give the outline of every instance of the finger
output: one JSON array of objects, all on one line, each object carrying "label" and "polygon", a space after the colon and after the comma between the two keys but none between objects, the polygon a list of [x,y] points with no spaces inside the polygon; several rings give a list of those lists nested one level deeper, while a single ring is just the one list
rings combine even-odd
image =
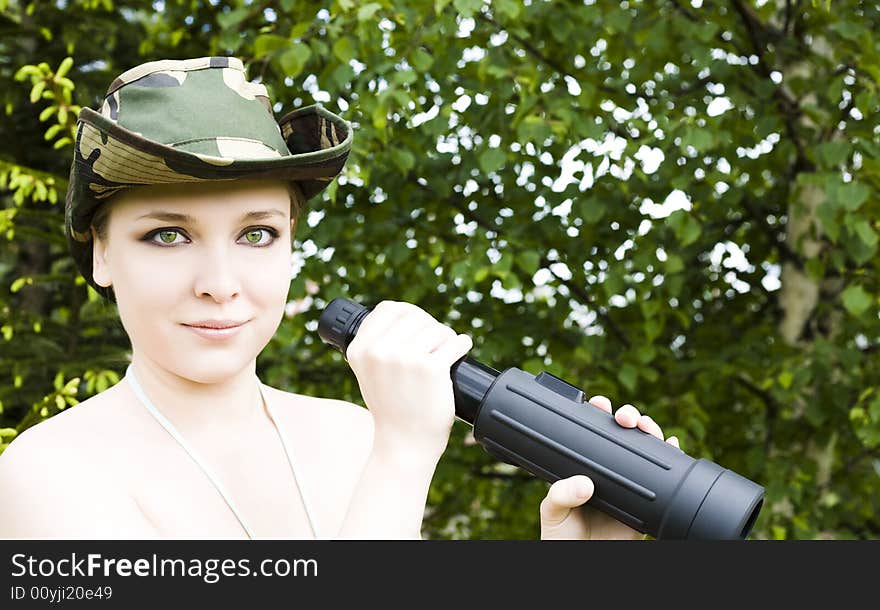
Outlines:
[{"label": "finger", "polygon": [[382,336],[391,325],[395,323],[399,315],[398,302],[385,300],[379,303],[364,317],[355,336],[350,343],[346,351],[348,359],[353,354],[358,353],[366,346],[372,345],[378,337]]},{"label": "finger", "polygon": [[576,475],[571,477],[559,480],[552,484],[545,498],[541,503],[539,511],[542,523],[549,525],[558,524],[568,516],[572,508],[582,505],[592,497],[594,490],[594,485],[591,479],[585,475]]},{"label": "finger", "polygon": [[424,331],[433,326],[442,326],[430,314],[415,306],[404,305],[396,316],[392,324],[387,327],[382,335],[375,339],[383,344],[396,349],[400,346],[409,345]]},{"label": "finger", "polygon": [[663,440],[663,435],[662,430],[658,424],[648,415],[643,415],[639,418],[638,425],[639,429],[640,429],[658,438],[658,439]]},{"label": "finger", "polygon": [[666,442],[667,442],[680,449],[679,441],[677,437],[676,436],[672,436],[668,438]]},{"label": "finger", "polygon": [[387,301],[381,301],[364,319],[355,337],[349,346],[348,355],[351,360],[351,354],[357,355],[368,349],[372,350],[397,348],[403,341],[405,337],[411,337],[425,327],[436,322],[430,315],[414,305],[405,302]]},{"label": "finger", "polygon": [[635,407],[627,403],[618,409],[615,415],[615,419],[619,425],[629,428],[632,428],[636,426],[640,418],[640,413]]},{"label": "finger", "polygon": [[412,333],[410,337],[401,341],[403,348],[416,355],[427,354],[435,351],[446,342],[455,338],[458,333],[450,327],[436,322],[431,322]]},{"label": "finger", "polygon": [[473,342],[470,336],[466,334],[459,334],[448,340],[431,353],[425,357],[433,359],[442,364],[450,366],[465,355],[473,346]]},{"label": "finger", "polygon": [[589,399],[589,403],[597,407],[610,414],[612,413],[612,405],[610,399],[604,396],[598,395]]}]

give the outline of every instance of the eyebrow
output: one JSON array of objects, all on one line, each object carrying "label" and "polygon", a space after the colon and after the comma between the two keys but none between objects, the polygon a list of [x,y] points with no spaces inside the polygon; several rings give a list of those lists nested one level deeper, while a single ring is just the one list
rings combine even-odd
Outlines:
[{"label": "eyebrow", "polygon": [[[161,210],[157,210],[138,217],[136,220],[145,219],[152,219],[175,222],[195,223],[196,219],[189,215],[180,213]],[[276,216],[282,218],[286,218],[284,213],[276,209],[251,211],[244,214],[239,221],[254,220],[260,220]]]}]

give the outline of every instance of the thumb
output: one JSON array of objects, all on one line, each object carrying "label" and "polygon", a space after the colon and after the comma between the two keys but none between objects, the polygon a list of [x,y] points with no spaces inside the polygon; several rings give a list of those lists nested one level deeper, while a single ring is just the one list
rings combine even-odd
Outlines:
[{"label": "thumb", "polygon": [[559,524],[567,518],[572,509],[586,503],[592,496],[594,492],[594,485],[591,479],[585,475],[575,475],[568,478],[559,480],[552,484],[547,495],[541,503],[540,508],[540,515],[543,526],[553,526]]}]

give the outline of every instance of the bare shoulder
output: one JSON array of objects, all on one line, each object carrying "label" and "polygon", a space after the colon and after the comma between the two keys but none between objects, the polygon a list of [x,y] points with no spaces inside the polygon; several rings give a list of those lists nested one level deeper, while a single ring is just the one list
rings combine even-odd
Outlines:
[{"label": "bare shoulder", "polygon": [[78,444],[87,443],[90,437],[85,433],[100,401],[96,401],[87,406],[82,403],[26,430],[13,440],[0,457],[0,485],[6,499],[0,503],[0,538],[80,538],[153,537],[154,533],[142,516],[136,504],[125,494],[118,493],[105,477],[106,471],[90,466],[89,458]]},{"label": "bare shoulder", "polygon": [[62,467],[76,461],[77,453],[73,451],[74,443],[73,439],[86,440],[80,435],[87,426],[84,416],[93,409],[84,407],[84,402],[74,407],[70,408],[25,430],[13,439],[10,444],[0,456],[0,475],[7,469],[20,465],[27,465],[29,469]]},{"label": "bare shoulder", "polygon": [[[96,434],[106,437],[111,432],[113,423],[106,416],[107,397],[96,395],[45,420],[25,430],[13,439],[0,457],[0,482],[24,476],[32,480],[47,481],[63,480],[72,481],[80,485],[97,479],[101,470],[89,466],[87,447],[91,438]],[[71,480],[71,474],[77,475]]]}]

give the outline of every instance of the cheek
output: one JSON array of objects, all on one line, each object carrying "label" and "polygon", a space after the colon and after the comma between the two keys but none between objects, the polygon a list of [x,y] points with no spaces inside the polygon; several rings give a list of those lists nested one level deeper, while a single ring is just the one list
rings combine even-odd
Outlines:
[{"label": "cheek", "polygon": [[247,291],[251,298],[264,306],[278,306],[283,307],[286,301],[291,279],[292,266],[291,257],[287,252],[282,252],[277,256],[268,257],[259,264],[251,267],[246,275]]}]

